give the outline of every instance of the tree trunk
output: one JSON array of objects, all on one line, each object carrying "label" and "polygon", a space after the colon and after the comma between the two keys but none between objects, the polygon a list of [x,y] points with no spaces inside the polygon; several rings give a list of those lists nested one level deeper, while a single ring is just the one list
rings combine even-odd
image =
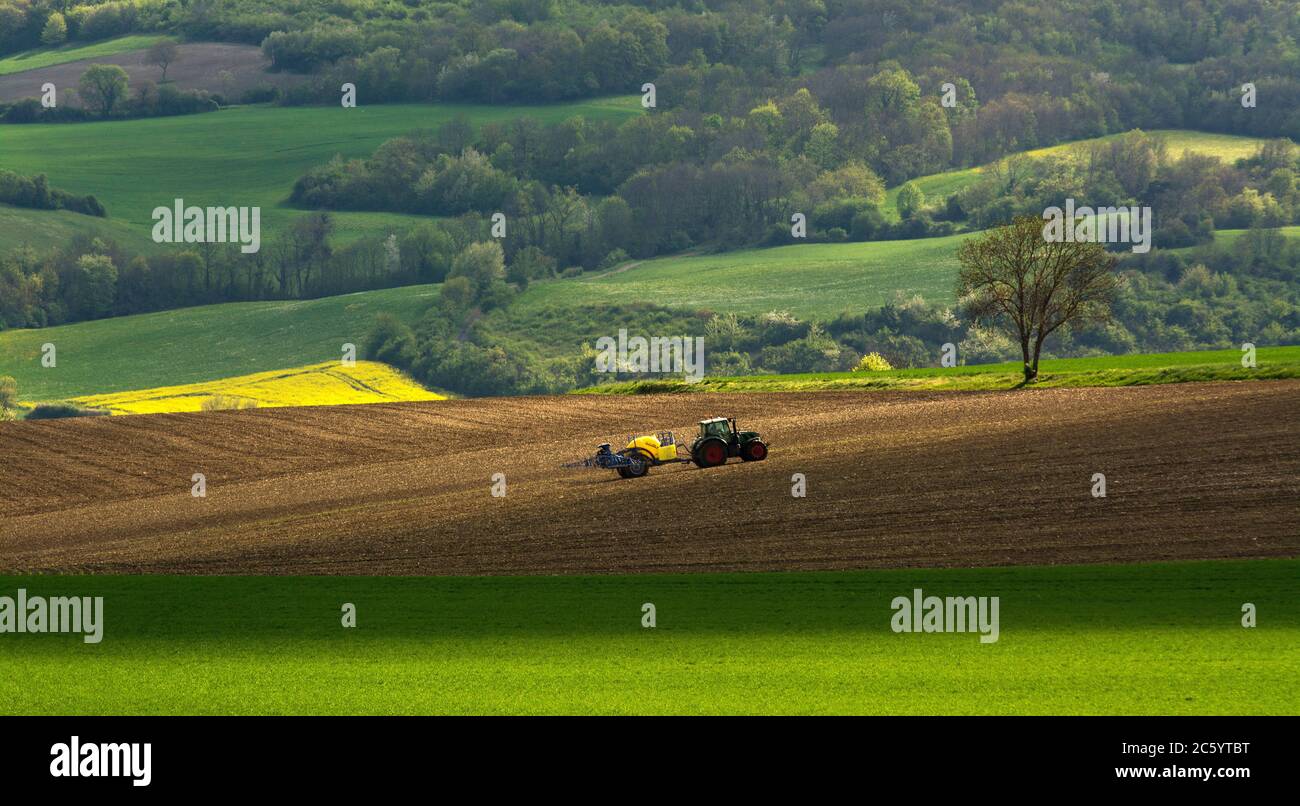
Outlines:
[{"label": "tree trunk", "polygon": [[1037,372],[1037,366],[1036,355],[1032,367],[1031,362],[1028,337],[1027,335],[1021,338],[1024,383],[1030,383],[1036,378]]},{"label": "tree trunk", "polygon": [[1031,371],[1033,376],[1027,377],[1027,381],[1036,380],[1038,373],[1039,359],[1044,338],[1040,336],[1035,342],[1032,357],[1032,367],[1026,371],[1028,376]]}]

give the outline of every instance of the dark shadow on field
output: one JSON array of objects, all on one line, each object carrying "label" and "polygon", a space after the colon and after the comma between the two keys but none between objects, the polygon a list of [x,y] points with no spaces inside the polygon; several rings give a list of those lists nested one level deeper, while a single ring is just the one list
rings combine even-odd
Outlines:
[{"label": "dark shadow on field", "polygon": [[[649,634],[641,625],[643,603],[655,604],[658,638],[684,633],[761,634],[836,632],[889,633],[893,597],[911,597],[917,587],[927,596],[999,596],[1001,634],[1022,630],[1128,630],[1197,627],[1239,629],[1243,602],[1256,604],[1262,628],[1300,628],[1300,602],[1294,594],[1300,559],[1270,559],[1128,565],[722,574],[525,577],[247,577],[83,576],[0,577],[0,595],[13,597],[21,586],[32,596],[104,596],[106,646],[132,640],[219,641],[271,640],[352,641],[462,637],[467,639],[539,636]],[[6,643],[17,641],[65,646],[65,636],[5,635]],[[342,604],[356,604],[358,627],[346,630],[340,624]]]}]

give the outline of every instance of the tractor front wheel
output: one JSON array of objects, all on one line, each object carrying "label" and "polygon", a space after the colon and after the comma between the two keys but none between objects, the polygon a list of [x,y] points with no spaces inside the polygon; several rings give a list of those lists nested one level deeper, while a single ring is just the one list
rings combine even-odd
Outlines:
[{"label": "tractor front wheel", "polygon": [[744,445],[741,450],[741,457],[743,461],[761,461],[765,459],[768,453],[767,446],[762,442],[758,440],[752,440]]},{"label": "tractor front wheel", "polygon": [[720,440],[709,440],[697,447],[694,457],[695,463],[701,467],[711,467],[725,464],[727,455],[726,446]]}]

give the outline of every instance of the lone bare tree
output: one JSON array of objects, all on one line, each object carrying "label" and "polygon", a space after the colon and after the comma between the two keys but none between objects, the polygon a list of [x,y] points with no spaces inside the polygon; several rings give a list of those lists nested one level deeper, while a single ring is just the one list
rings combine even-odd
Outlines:
[{"label": "lone bare tree", "polygon": [[177,43],[169,39],[164,39],[156,42],[147,49],[144,63],[160,67],[162,71],[161,80],[166,83],[166,73],[169,65],[178,60],[180,53]]},{"label": "lone bare tree", "polygon": [[1040,352],[1045,339],[1064,325],[1107,321],[1121,281],[1114,272],[1118,260],[1097,243],[1050,241],[1044,237],[1042,219],[1022,215],[1009,224],[964,242],[957,252],[960,264],[958,294],[964,314],[972,321],[1002,328],[1019,340],[1022,351],[1025,384],[1037,379]]}]

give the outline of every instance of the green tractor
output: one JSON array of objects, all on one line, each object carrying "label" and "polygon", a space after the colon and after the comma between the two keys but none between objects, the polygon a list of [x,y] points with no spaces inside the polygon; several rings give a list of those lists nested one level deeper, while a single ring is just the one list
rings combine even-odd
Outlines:
[{"label": "green tractor", "polygon": [[711,467],[725,464],[728,458],[738,456],[744,461],[763,461],[768,455],[768,445],[762,441],[758,432],[737,430],[735,418],[716,417],[700,421],[700,433],[691,444],[690,453],[691,460],[699,467]]}]

